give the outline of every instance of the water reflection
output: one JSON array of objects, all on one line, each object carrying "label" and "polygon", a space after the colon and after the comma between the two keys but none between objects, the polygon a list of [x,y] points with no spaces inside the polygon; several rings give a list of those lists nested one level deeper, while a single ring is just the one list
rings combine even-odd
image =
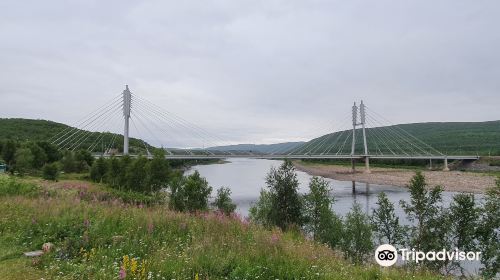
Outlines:
[{"label": "water reflection", "polygon": [[[270,160],[237,158],[239,159],[230,159],[227,163],[223,164],[202,165],[196,166],[186,172],[189,174],[197,170],[206,178],[214,190],[222,186],[229,187],[232,191],[232,197],[238,207],[237,212],[245,216],[248,216],[248,211],[252,203],[258,199],[261,188],[265,188],[265,178],[267,174],[272,166],[277,167],[283,162],[279,160]],[[409,193],[407,189],[402,187],[363,183],[352,181],[340,181],[326,178],[332,188],[335,201],[332,207],[337,214],[342,216],[349,212],[352,207],[353,203],[359,203],[366,213],[370,214],[373,208],[376,207],[377,195],[381,192],[385,192],[388,198],[395,206],[396,214],[402,223],[407,223],[406,216],[399,204],[400,200],[409,200]],[[304,172],[297,171],[297,175],[299,182],[299,192],[304,193],[308,192],[308,185],[309,181],[312,176]],[[443,192],[443,203],[446,207],[451,200],[454,193],[450,192]]]}]

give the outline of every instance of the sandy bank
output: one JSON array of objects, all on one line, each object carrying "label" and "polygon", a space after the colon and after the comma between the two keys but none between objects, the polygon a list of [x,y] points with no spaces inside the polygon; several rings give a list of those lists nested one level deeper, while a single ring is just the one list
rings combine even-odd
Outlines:
[{"label": "sandy bank", "polygon": [[[294,164],[297,169],[312,175],[325,177],[343,181],[354,181],[376,184],[389,185],[405,187],[415,172],[411,170],[402,169],[382,168],[373,167],[370,174],[362,172],[364,169],[359,167],[356,173],[352,175],[350,166],[329,165],[308,163],[304,163],[294,160]],[[423,171],[429,186],[441,185],[447,191],[466,192],[483,193],[486,189],[495,185],[495,177],[482,174],[458,171]]]}]

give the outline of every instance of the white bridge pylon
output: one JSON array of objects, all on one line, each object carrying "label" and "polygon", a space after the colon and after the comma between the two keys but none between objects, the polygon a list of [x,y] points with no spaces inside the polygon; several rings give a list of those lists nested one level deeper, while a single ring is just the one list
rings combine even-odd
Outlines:
[{"label": "white bridge pylon", "polygon": [[[364,152],[365,170],[366,173],[370,173],[369,160],[366,132],[366,108],[362,100],[361,100],[360,104],[359,109],[360,122],[358,124],[358,108],[355,101],[352,110],[352,122],[353,126],[352,133],[352,137],[351,156],[355,156],[356,132],[356,126],[362,126],[362,132]],[[355,159],[351,159],[352,167],[352,172],[355,172]]]},{"label": "white bridge pylon", "polygon": [[[351,160],[353,172],[355,169],[355,161],[364,159],[366,172],[370,172],[370,159],[407,159],[430,160],[442,160],[446,171],[448,167],[448,160],[477,160],[479,156],[465,155],[445,155],[406,131],[399,125],[392,124],[366,106],[363,101],[352,106],[352,116],[347,116],[344,129],[329,129],[332,133],[326,134],[321,132],[320,136],[302,144],[292,146],[280,145],[266,152],[223,150],[213,147],[232,145],[227,141],[139,96],[132,93],[127,84],[122,93],[89,114],[75,124],[64,129],[51,138],[51,142],[63,150],[86,149],[99,157],[105,157],[126,155],[137,156],[137,152],[142,153],[136,144],[142,142],[147,157],[151,157],[149,150],[155,148],[145,141],[154,142],[166,151],[166,157],[170,159],[218,159],[242,157],[272,159],[328,159]],[[113,133],[119,126],[123,127],[123,154],[118,153],[120,133]],[[130,137],[131,127],[133,133],[138,136],[132,150],[130,146]],[[182,148],[184,147],[201,147],[199,148]],[[146,131],[149,138],[144,137]]]}]

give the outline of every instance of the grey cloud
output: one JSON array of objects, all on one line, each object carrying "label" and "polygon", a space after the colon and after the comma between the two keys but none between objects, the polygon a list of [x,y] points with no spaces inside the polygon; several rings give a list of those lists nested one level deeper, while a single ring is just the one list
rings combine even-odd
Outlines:
[{"label": "grey cloud", "polygon": [[477,121],[498,119],[500,59],[497,51],[500,47],[499,19],[496,14],[500,6],[497,1],[233,1],[213,0],[209,1],[57,1],[5,2],[0,5],[0,97],[3,105],[0,116],[50,119],[71,124],[100,104],[121,92],[125,83],[129,84],[133,92],[189,120],[231,142],[265,142],[306,139],[323,133],[349,116],[352,102],[362,99],[374,110],[396,123],[435,121]]}]

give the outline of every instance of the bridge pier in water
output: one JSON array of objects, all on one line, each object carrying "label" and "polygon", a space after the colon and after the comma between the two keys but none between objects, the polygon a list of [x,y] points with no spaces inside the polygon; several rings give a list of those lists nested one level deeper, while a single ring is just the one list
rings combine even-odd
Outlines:
[{"label": "bridge pier in water", "polygon": [[448,159],[446,156],[444,159],[444,166],[443,171],[450,171],[450,170],[448,166]]},{"label": "bridge pier in water", "polygon": [[364,172],[369,174],[370,173],[371,173],[369,162],[369,158],[367,155],[365,158],[365,170]]}]

